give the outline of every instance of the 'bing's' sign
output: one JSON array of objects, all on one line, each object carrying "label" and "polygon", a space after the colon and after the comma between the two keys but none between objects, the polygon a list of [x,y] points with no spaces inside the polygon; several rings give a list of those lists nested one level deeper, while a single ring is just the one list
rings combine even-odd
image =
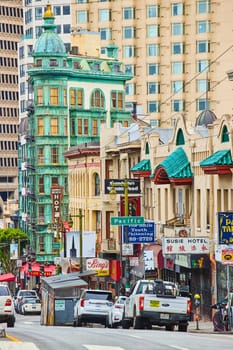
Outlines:
[{"label": "'bing's' sign", "polygon": [[219,212],[218,215],[218,230],[219,240],[219,244],[223,244],[227,245],[229,244],[233,244],[233,212]]}]

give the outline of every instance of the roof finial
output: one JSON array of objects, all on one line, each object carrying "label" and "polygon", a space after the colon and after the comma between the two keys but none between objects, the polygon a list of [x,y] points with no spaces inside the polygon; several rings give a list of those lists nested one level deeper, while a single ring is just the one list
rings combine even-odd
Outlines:
[{"label": "roof finial", "polygon": [[44,14],[44,17],[54,17],[54,15],[51,9],[51,4],[48,3],[47,6],[46,10]]}]

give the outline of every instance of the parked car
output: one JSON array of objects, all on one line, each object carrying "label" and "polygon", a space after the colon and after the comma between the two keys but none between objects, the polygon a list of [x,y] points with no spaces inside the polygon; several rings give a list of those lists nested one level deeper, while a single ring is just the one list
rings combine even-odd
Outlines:
[{"label": "parked car", "polygon": [[22,315],[31,314],[40,314],[41,312],[41,303],[40,299],[32,298],[25,297],[27,298],[23,298],[20,304],[19,313],[24,314]]},{"label": "parked car", "polygon": [[37,292],[35,290],[31,290],[21,289],[23,290],[19,290],[16,296],[15,301],[15,309],[18,314],[20,310],[20,306],[22,299],[26,297],[31,298],[39,299]]},{"label": "parked car", "polygon": [[15,316],[14,301],[8,286],[7,284],[0,284],[0,323],[7,323],[7,327],[14,327],[15,321]]},{"label": "parked car", "polygon": [[112,327],[115,328],[121,325],[122,320],[123,316],[125,302],[127,298],[126,296],[119,296],[115,302],[112,308],[111,317]]},{"label": "parked car", "polygon": [[94,290],[86,289],[81,292],[81,297],[77,302],[74,307],[74,319],[73,326],[82,326],[83,323],[97,323],[105,325],[107,327],[111,327],[111,312],[113,305],[113,299],[112,292],[108,290]]}]

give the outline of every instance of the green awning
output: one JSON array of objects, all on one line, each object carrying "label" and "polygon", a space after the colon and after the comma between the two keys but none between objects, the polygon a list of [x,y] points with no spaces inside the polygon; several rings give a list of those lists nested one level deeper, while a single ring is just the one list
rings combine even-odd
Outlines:
[{"label": "green awning", "polygon": [[137,164],[130,168],[130,171],[134,172],[135,171],[151,171],[151,164],[149,159],[144,159],[142,160],[138,163]]},{"label": "green awning", "polygon": [[190,163],[185,152],[184,152],[183,148],[177,148],[174,152],[169,155],[166,159],[156,166],[154,173],[151,177],[154,182],[158,184],[166,184],[168,183],[181,184],[192,183],[193,173],[191,169]]},{"label": "green awning", "polygon": [[203,167],[208,166],[225,165],[229,165],[229,166],[233,165],[232,156],[231,157],[231,152],[228,148],[228,150],[220,150],[214,153],[210,156],[200,162],[200,166]]},{"label": "green awning", "polygon": [[231,153],[232,152],[228,149],[224,150],[220,150],[214,153],[200,162],[200,165],[203,170],[205,174],[210,174],[227,175],[232,173],[233,163]]}]

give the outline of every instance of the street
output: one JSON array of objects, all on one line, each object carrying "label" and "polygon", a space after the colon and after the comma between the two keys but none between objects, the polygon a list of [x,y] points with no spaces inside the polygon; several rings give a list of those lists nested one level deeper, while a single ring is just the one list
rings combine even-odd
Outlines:
[{"label": "street", "polygon": [[[17,315],[17,319],[15,328],[9,329],[5,328],[8,336],[13,337],[24,342],[31,342],[35,344],[39,350],[132,350],[140,350],[144,349],[151,350],[168,350],[172,349],[185,350],[198,350],[201,348],[208,350],[224,348],[224,350],[232,349],[233,334],[216,334],[194,333],[189,332],[185,333],[176,331],[172,332],[165,331],[164,329],[155,328],[151,330],[136,330],[132,329],[126,330],[120,328],[114,329],[110,329],[97,325],[79,328],[57,326],[59,327],[40,326],[40,316],[27,316]],[[10,338],[3,342],[11,342]],[[23,344],[18,348],[23,349]]]}]

